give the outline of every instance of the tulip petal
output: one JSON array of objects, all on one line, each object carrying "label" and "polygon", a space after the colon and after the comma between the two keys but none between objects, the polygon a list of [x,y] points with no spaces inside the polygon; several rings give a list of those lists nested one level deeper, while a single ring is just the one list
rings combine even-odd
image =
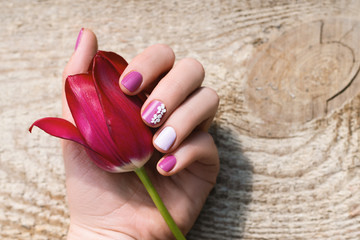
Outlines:
[{"label": "tulip petal", "polygon": [[68,104],[77,127],[79,131],[91,149],[107,159],[118,159],[119,157],[117,148],[111,138],[108,131],[103,112],[91,75],[87,74],[78,74],[67,78],[65,85],[65,91]]},{"label": "tulip petal", "polygon": [[33,123],[29,129],[30,133],[35,125],[47,133],[53,136],[73,141],[81,144],[85,146],[87,146],[86,142],[84,140],[79,131],[73,124],[66,120],[59,118],[54,118],[50,117],[46,118],[43,118],[38,120]]},{"label": "tulip petal", "polygon": [[139,101],[141,104],[141,100],[135,96],[126,96],[121,90],[119,86],[118,81],[120,74],[115,67],[101,55],[97,55],[94,59],[93,77],[108,127],[111,137],[117,146],[121,147],[121,153],[124,158],[135,159],[142,161],[145,157],[149,157],[153,150],[152,141],[152,134],[150,130],[143,122],[140,116],[140,110]]},{"label": "tulip petal", "polygon": [[106,171],[111,172],[116,172],[114,163],[109,160],[109,158],[105,158],[101,155],[97,153],[91,149],[86,149],[87,154],[88,154],[94,163],[100,168]]},{"label": "tulip petal", "polygon": [[124,71],[128,64],[124,58],[123,58],[119,55],[113,52],[99,51],[98,51],[97,55],[103,57],[114,66],[119,74],[120,74]]}]

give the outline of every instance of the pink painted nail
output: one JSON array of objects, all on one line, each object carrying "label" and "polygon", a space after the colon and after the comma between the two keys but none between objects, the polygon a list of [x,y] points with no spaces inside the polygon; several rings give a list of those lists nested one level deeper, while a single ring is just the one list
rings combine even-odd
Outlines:
[{"label": "pink painted nail", "polygon": [[156,100],[153,100],[146,108],[143,112],[142,114],[142,118],[149,124],[154,126],[161,122],[162,119],[167,110],[166,109],[165,105],[160,101]]},{"label": "pink painted nail", "polygon": [[138,88],[141,84],[143,80],[142,76],[139,72],[133,71],[132,71],[125,75],[126,76],[122,79],[121,83],[125,88],[131,92],[133,92],[138,89]]},{"label": "pink painted nail", "polygon": [[75,50],[76,50],[81,40],[82,35],[84,30],[84,28],[81,28],[80,32],[79,33],[76,41]]},{"label": "pink painted nail", "polygon": [[166,151],[170,149],[170,148],[173,144],[176,138],[176,133],[173,127],[168,126],[164,128],[156,138],[154,141],[154,144],[164,151]]},{"label": "pink painted nail", "polygon": [[167,172],[171,171],[174,167],[176,163],[176,159],[175,156],[171,155],[168,156],[167,156],[159,163],[159,167],[166,172]]}]

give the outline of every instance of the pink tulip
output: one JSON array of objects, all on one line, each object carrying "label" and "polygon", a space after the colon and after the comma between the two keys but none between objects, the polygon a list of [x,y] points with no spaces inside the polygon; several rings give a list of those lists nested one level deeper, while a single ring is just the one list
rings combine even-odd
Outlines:
[{"label": "pink tulip", "polygon": [[34,125],[38,127],[51,135],[76,142],[83,145],[86,149],[89,155],[96,165],[107,171],[114,172],[121,172],[132,171],[141,167],[146,163],[151,156],[153,151],[152,138],[152,132],[143,122],[140,115],[140,109],[143,102],[140,96],[126,96],[121,90],[118,83],[119,77],[127,65],[126,61],[120,56],[111,52],[98,51],[91,64],[88,73],[68,76],[65,83],[65,91],[67,102],[76,125],[76,127],[69,121],[59,118],[45,118],[35,121],[29,129],[30,133]]}]

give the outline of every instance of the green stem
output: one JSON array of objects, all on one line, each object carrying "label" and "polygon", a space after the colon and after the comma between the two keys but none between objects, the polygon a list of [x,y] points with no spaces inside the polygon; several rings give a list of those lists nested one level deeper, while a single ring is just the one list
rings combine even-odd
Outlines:
[{"label": "green stem", "polygon": [[171,216],[168,211],[150,180],[146,172],[144,167],[143,167],[136,169],[135,172],[145,187],[153,201],[163,217],[176,239],[177,240],[186,240],[184,236],[176,224]]}]

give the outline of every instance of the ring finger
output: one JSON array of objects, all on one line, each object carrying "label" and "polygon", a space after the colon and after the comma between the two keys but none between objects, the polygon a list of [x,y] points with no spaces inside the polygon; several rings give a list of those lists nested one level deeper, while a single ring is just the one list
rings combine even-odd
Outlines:
[{"label": "ring finger", "polygon": [[153,142],[157,150],[164,153],[169,152],[177,148],[197,126],[202,130],[207,130],[208,122],[212,120],[215,115],[219,102],[219,98],[215,91],[209,88],[204,87],[197,90],[180,106],[175,110],[161,128],[155,133]]}]

